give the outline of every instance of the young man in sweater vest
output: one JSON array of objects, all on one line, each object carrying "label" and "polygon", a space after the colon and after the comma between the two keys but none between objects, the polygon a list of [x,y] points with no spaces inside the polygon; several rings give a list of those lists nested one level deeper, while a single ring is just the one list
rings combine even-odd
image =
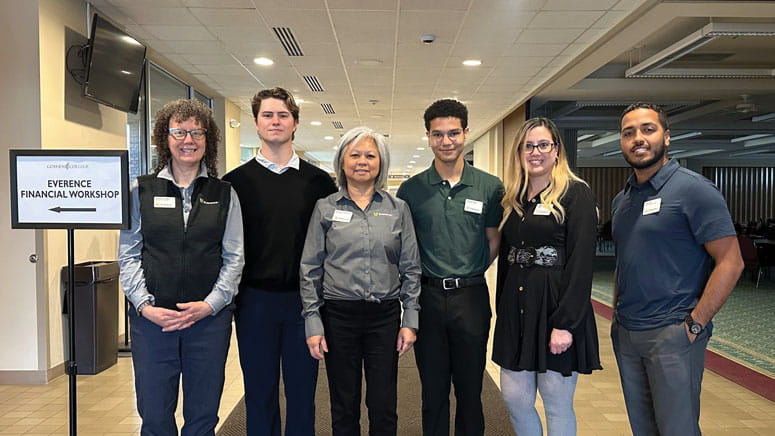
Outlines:
[{"label": "young man in sweater vest", "polygon": [[280,436],[281,422],[279,403],[279,375],[282,368],[286,405],[285,436],[314,436],[314,399],[319,363],[310,356],[306,345],[299,286],[299,265],[309,220],[316,201],[336,191],[335,183],[327,173],[300,159],[293,149],[292,142],[299,120],[299,109],[290,93],[281,87],[259,91],[252,100],[252,110],[261,145],[257,156],[224,176],[233,186],[242,204],[245,238],[245,265],[236,302],[235,319],[241,366],[243,373],[247,414],[247,435],[252,436]]}]

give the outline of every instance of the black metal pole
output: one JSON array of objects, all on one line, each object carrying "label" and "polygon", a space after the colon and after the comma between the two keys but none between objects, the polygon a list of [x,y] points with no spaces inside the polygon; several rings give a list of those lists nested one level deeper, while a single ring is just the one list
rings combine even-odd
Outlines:
[{"label": "black metal pole", "polygon": [[67,370],[69,377],[69,416],[70,430],[69,435],[74,436],[77,434],[77,400],[76,389],[77,373],[75,335],[75,306],[74,253],[74,228],[68,228],[68,296],[67,303],[68,307],[69,341],[69,359],[67,363]]}]

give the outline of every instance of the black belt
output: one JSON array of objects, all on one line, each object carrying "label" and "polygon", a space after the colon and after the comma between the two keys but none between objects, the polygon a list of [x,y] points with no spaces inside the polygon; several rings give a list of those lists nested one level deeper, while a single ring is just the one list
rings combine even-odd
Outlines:
[{"label": "black belt", "polygon": [[436,278],[422,275],[421,279],[421,283],[447,290],[451,290],[484,284],[486,283],[484,276],[479,276],[463,278]]},{"label": "black belt", "polygon": [[525,247],[521,248],[510,246],[507,259],[509,265],[518,264],[530,267],[535,265],[542,266],[556,266],[564,264],[564,254],[562,250],[551,246],[531,247]]}]

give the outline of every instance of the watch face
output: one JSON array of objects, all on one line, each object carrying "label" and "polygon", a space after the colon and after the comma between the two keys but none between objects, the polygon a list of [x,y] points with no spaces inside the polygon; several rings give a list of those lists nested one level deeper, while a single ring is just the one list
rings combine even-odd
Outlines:
[{"label": "watch face", "polygon": [[690,326],[690,332],[695,335],[697,335],[701,332],[702,328],[700,325],[695,323]]}]

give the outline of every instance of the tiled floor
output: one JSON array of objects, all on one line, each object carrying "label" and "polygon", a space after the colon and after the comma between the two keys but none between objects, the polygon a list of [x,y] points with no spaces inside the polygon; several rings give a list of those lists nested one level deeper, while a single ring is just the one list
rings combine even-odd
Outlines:
[{"label": "tiled floor", "polygon": [[[78,393],[78,435],[121,435],[138,434],[140,421],[135,412],[131,359],[120,358],[118,364],[100,374],[92,376],[79,376],[77,387]],[[701,423],[704,435],[775,435],[775,404],[707,370],[703,387],[703,405]],[[608,333],[610,323],[602,317],[597,317],[601,349],[601,359],[605,369],[588,376],[580,376],[575,400],[578,423],[579,435],[630,435],[614,358]],[[0,435],[68,434],[68,377],[61,377],[44,386],[18,386],[0,385]],[[233,343],[228,361],[226,386],[222,402],[221,414],[222,420],[242,396],[242,383],[236,347]],[[497,367],[491,364],[487,370],[497,378]],[[319,434],[326,435],[328,429],[319,429]]]}]

